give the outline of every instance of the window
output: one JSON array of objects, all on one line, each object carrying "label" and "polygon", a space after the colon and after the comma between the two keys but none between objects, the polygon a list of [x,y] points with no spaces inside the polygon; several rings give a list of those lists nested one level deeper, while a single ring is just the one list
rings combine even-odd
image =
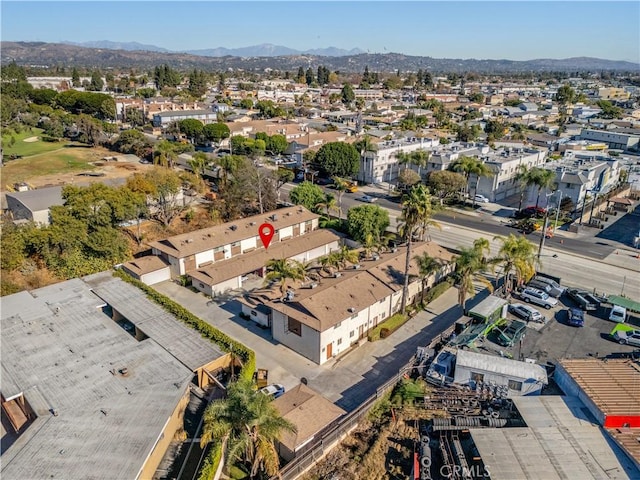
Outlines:
[{"label": "window", "polygon": [[252,317],[253,316],[257,316],[257,312],[253,310],[251,312]]},{"label": "window", "polygon": [[233,242],[231,245],[232,248],[237,247],[241,246],[240,245],[240,242]]},{"label": "window", "polygon": [[357,319],[358,318],[358,314],[356,314],[352,316],[351,319]]},{"label": "window", "polygon": [[353,329],[350,333],[350,338],[351,338],[355,335],[355,331]]},{"label": "window", "polygon": [[288,332],[293,333],[299,336],[301,336],[301,323],[298,321],[289,317],[288,316],[287,330]]},{"label": "window", "polygon": [[508,384],[508,388],[511,390],[520,391],[522,390],[522,382],[513,380],[509,380]]},{"label": "window", "polygon": [[339,338],[337,341],[337,345],[341,345],[342,341],[342,338]]},{"label": "window", "polygon": [[471,372],[471,380],[473,380],[475,382],[483,382],[484,380],[484,374],[475,372]]},{"label": "window", "polygon": [[333,326],[334,330],[339,328],[341,326],[341,322],[337,323],[334,327]]}]

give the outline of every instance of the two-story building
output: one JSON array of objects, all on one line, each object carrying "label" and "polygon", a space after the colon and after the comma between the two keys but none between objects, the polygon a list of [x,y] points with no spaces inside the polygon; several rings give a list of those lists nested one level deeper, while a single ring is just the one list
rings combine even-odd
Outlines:
[{"label": "two-story building", "polygon": [[[315,280],[290,289],[284,297],[278,292],[271,295],[262,294],[243,300],[243,312],[253,319],[263,319],[262,323],[271,328],[273,339],[317,363],[322,364],[345,351],[365,338],[371,329],[398,311],[401,306],[406,250],[403,246],[392,252],[379,254],[350,267],[330,274],[323,274]],[[427,253],[441,263],[441,269],[426,280],[426,288],[430,287],[454,270],[453,253],[432,242],[414,244],[414,252],[416,256]],[[410,265],[408,303],[412,303],[420,295],[422,284],[416,261],[412,258]]]}]

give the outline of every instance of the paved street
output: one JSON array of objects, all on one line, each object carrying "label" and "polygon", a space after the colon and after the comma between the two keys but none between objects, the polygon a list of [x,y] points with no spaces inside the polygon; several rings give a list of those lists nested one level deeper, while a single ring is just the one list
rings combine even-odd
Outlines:
[{"label": "paved street", "polygon": [[[611,294],[624,294],[636,299],[640,299],[640,260],[637,256],[638,252],[614,241],[597,239],[595,230],[579,236],[563,232],[552,239],[546,239],[541,258],[541,271],[561,278],[564,284]],[[483,237],[491,241],[491,255],[497,255],[499,242],[493,240],[494,235],[507,235],[518,231],[499,222],[507,222],[505,218],[485,213],[472,214],[440,215],[436,217],[442,226],[442,231],[432,228],[430,234],[433,241],[452,247],[470,247],[475,239]],[[344,212],[351,206],[364,204],[356,198],[360,198],[363,194],[383,196],[387,191],[378,187],[364,186],[361,192],[344,194],[342,203]],[[400,205],[380,197],[376,203],[390,212],[391,230],[395,229],[399,215]],[[295,185],[289,184],[283,187],[283,199]],[[530,235],[530,240],[537,245],[540,239],[539,235]],[[326,191],[335,193],[335,189]]]},{"label": "paved street", "polygon": [[[298,384],[303,377],[307,379],[310,387],[320,392],[326,397],[348,411],[356,407],[409,361],[418,346],[423,346],[460,318],[462,311],[457,305],[457,291],[452,288],[429,305],[428,309],[420,313],[386,339],[371,343],[367,342],[342,356],[321,366],[317,365],[286,347],[273,341],[268,330],[260,328],[253,322],[239,318],[239,303],[232,301],[220,306],[211,302],[204,295],[167,281],[154,286],[157,290],[256,352],[257,367],[269,369],[269,383],[282,383],[288,390]],[[483,296],[478,295],[475,301],[479,301]]]}]

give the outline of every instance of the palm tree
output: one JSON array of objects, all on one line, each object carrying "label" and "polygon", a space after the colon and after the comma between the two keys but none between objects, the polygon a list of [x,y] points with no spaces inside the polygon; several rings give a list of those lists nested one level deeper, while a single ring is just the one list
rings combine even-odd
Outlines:
[{"label": "palm tree", "polygon": [[550,188],[554,185],[555,181],[556,175],[555,171],[545,169],[537,167],[534,167],[531,171],[532,179],[531,183],[537,187],[537,191],[536,208],[538,207],[540,197],[542,190]]},{"label": "palm tree", "polygon": [[267,273],[265,276],[265,284],[275,281],[280,282],[280,290],[283,295],[287,289],[287,284],[289,280],[295,281],[297,280],[301,281],[305,279],[306,275],[306,270],[304,265],[298,261],[290,259],[272,259],[266,262]]},{"label": "palm tree", "polygon": [[193,170],[194,174],[201,178],[204,173],[204,170],[208,162],[208,158],[206,154],[202,152],[196,152],[190,160],[188,160],[188,163],[192,170]]},{"label": "palm tree", "polygon": [[535,254],[535,246],[523,236],[518,236],[511,234],[507,237],[497,236],[493,238],[502,244],[496,258],[492,260],[493,263],[502,265],[502,271],[504,282],[505,292],[510,291],[511,281],[511,273],[515,270],[517,285],[520,285],[534,274],[537,261]]},{"label": "palm tree", "polygon": [[487,165],[481,161],[471,157],[463,156],[451,164],[451,170],[463,174],[467,182],[467,197],[470,197],[469,186],[471,175],[475,175],[476,179],[474,189],[474,193],[473,208],[476,205],[475,198],[480,177],[488,177],[493,174],[492,170]]},{"label": "palm tree", "polygon": [[331,274],[335,269],[339,268],[341,262],[340,259],[340,253],[337,251],[333,251],[317,260],[319,263],[326,272]]},{"label": "palm tree", "polygon": [[223,184],[226,188],[229,174],[234,174],[244,159],[240,156],[234,155],[225,155],[225,156],[218,158],[217,161],[218,166],[222,169],[223,177]]},{"label": "palm tree", "polygon": [[515,177],[515,182],[518,184],[520,192],[520,197],[518,211],[521,211],[523,203],[525,190],[533,184],[533,178],[531,174],[531,171],[527,165],[522,164],[518,166],[518,172]]},{"label": "palm tree", "polygon": [[484,239],[479,239],[485,241],[481,243],[474,242],[474,246],[470,248],[460,248],[460,254],[456,259],[456,267],[455,274],[457,282],[458,294],[458,304],[462,307],[465,314],[467,313],[466,304],[466,298],[475,296],[475,291],[474,280],[483,283],[490,291],[494,291],[490,281],[481,274],[487,270],[487,262],[484,257],[483,253],[483,249],[484,242],[489,242]]},{"label": "palm tree", "polygon": [[430,156],[430,152],[423,150],[417,150],[412,152],[407,153],[400,151],[396,152],[395,156],[398,160],[400,164],[404,164],[408,169],[411,164],[417,166],[417,172],[419,176],[422,167],[426,167]]},{"label": "palm tree", "polygon": [[403,196],[402,207],[401,225],[399,228],[400,235],[405,238],[407,243],[407,249],[405,262],[404,283],[402,297],[401,310],[403,314],[406,312],[411,254],[414,235],[419,234],[423,236],[429,225],[439,225],[431,219],[432,211],[431,197],[428,188],[420,184],[411,189],[409,193]]},{"label": "palm tree", "polygon": [[274,443],[285,432],[295,432],[296,428],[292,423],[282,417],[271,401],[269,397],[254,389],[250,380],[240,379],[229,386],[226,398],[213,401],[207,408],[204,415],[204,425],[200,442],[202,448],[212,441],[221,444],[227,467],[239,462],[243,463],[249,468],[250,478],[256,478],[261,471],[270,477],[279,474],[279,458]]},{"label": "palm tree", "polygon": [[169,168],[173,168],[175,160],[177,159],[177,155],[173,144],[167,140],[163,139],[156,143],[154,150],[153,156],[154,164]]},{"label": "palm tree", "polygon": [[346,269],[347,263],[356,264],[359,262],[359,253],[357,250],[351,249],[347,246],[343,245],[337,253],[339,261],[339,265],[342,269]]},{"label": "palm tree", "polygon": [[426,287],[427,279],[431,277],[431,275],[439,270],[441,265],[437,259],[430,257],[428,253],[425,252],[421,255],[416,255],[414,258],[418,266],[419,274],[421,278],[422,285],[421,286],[421,304],[424,305],[425,287]]},{"label": "palm tree", "polygon": [[320,209],[324,208],[326,211],[327,217],[329,217],[331,211],[337,212],[340,216],[341,210],[337,203],[335,196],[331,194],[327,193],[323,202],[317,203],[316,208]]},{"label": "palm tree", "polygon": [[349,185],[348,181],[338,176],[334,176],[333,179],[335,187],[338,192],[338,197],[339,217],[341,220],[342,206],[342,198]]}]

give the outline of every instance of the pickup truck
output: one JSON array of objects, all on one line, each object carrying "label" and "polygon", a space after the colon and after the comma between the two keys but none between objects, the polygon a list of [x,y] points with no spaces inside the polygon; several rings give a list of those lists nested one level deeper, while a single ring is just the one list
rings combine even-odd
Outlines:
[{"label": "pickup truck", "polygon": [[591,311],[597,310],[600,300],[589,292],[576,289],[568,289],[566,292],[567,294],[582,310]]}]

